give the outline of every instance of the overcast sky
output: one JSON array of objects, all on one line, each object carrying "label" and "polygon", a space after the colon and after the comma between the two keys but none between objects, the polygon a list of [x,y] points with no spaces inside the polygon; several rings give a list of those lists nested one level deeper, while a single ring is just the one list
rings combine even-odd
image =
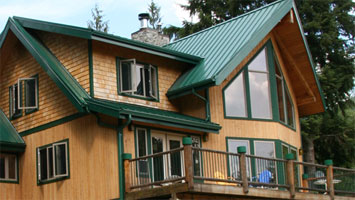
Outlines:
[{"label": "overcast sky", "polygon": [[[115,34],[123,37],[130,38],[130,34],[138,30],[140,26],[138,19],[138,13],[147,12],[148,5],[152,0],[0,0],[0,32],[2,32],[6,24],[9,17],[17,16],[71,25],[83,27],[87,27],[87,21],[92,18],[91,15],[91,10],[97,2],[100,8],[104,13],[104,19],[109,21],[109,33]],[[160,6],[163,26],[171,25],[182,26],[183,19],[190,21],[189,13],[181,8],[179,4],[186,4],[187,0],[154,0],[154,2]]]}]

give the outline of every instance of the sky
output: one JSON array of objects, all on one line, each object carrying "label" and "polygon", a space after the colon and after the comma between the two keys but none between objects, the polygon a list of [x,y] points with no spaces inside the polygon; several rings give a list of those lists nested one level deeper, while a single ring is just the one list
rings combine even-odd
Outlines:
[{"label": "sky", "polygon": [[[130,34],[140,29],[140,23],[138,20],[138,13],[148,12],[148,4],[150,4],[151,0],[0,0],[0,32],[2,32],[6,24],[9,17],[17,16],[64,24],[72,25],[86,28],[88,20],[92,19],[91,13],[91,9],[94,8],[96,3],[98,4],[100,9],[103,10],[104,20],[109,20],[109,33],[128,38],[130,38]],[[189,16],[189,12],[184,10],[179,6],[182,4],[187,4],[187,0],[153,0],[157,5],[161,7],[161,11],[163,27],[171,25],[178,26],[182,26],[182,22],[184,19],[188,21],[196,21],[196,19]]]}]

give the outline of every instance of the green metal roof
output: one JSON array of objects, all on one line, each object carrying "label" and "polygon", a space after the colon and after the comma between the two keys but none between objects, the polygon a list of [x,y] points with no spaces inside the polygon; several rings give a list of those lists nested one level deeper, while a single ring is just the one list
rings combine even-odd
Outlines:
[{"label": "green metal roof", "polygon": [[86,28],[78,27],[67,25],[37,20],[19,17],[14,16],[13,19],[19,22],[23,27],[27,28],[56,33],[77,37],[86,39],[90,39],[99,41],[140,51],[155,55],[177,60],[193,64],[195,64],[202,60],[200,57],[180,52],[157,46],[148,44],[141,42],[101,32]]},{"label": "green metal roof", "polygon": [[84,111],[86,103],[84,99],[89,96],[86,92],[53,54],[30,34],[15,20],[9,18],[7,26],[12,31],[25,47],[31,54],[57,85],[69,99],[79,111]]},{"label": "green metal roof", "polygon": [[293,0],[280,0],[260,8],[224,22],[191,35],[165,46],[166,48],[177,51],[205,58],[198,65],[181,76],[168,91],[167,95],[170,96],[205,85],[219,85],[235,68],[275,26],[293,7]]},{"label": "green metal roof", "polygon": [[157,109],[153,108],[130,104],[116,102],[105,100],[91,98],[86,100],[88,102],[88,106],[89,110],[109,115],[114,117],[123,118],[127,115],[132,114],[132,120],[150,123],[181,128],[206,132],[217,133],[221,128],[219,125],[202,119],[189,116],[185,115],[175,112]]},{"label": "green metal roof", "polygon": [[0,108],[0,151],[18,151],[23,152],[25,148],[25,143],[22,138],[18,133],[6,116]]}]

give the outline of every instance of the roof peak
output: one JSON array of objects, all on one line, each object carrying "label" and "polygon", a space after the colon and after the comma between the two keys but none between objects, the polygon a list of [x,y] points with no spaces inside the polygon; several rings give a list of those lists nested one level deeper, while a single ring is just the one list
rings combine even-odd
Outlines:
[{"label": "roof peak", "polygon": [[261,7],[255,9],[251,11],[247,12],[243,14],[227,20],[218,24],[212,26],[197,32],[187,36],[179,39],[164,46],[162,47],[167,47],[173,44],[175,44],[179,42],[183,41],[187,39],[195,36],[210,30],[223,25],[231,22],[249,15],[273,5],[279,3],[286,1],[294,1],[292,0],[278,0],[274,2],[273,2]]}]

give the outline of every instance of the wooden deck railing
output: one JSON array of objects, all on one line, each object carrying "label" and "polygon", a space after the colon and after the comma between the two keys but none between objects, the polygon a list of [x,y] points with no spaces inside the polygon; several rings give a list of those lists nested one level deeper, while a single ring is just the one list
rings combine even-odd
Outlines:
[{"label": "wooden deck railing", "polygon": [[251,155],[246,155],[245,148],[238,148],[238,153],[226,152],[192,147],[191,143],[187,142],[184,147],[164,152],[138,158],[125,160],[125,182],[126,192],[139,189],[165,186],[175,183],[186,183],[189,188],[193,188],[195,182],[243,187],[243,191],[246,195],[251,187],[276,190],[289,190],[291,199],[298,192],[327,193],[333,199],[335,195],[355,195],[355,170],[337,167],[333,167],[332,163],[328,161],[325,165],[314,164],[303,162],[294,161],[291,154],[286,155],[286,160],[273,158],[269,158]]}]

